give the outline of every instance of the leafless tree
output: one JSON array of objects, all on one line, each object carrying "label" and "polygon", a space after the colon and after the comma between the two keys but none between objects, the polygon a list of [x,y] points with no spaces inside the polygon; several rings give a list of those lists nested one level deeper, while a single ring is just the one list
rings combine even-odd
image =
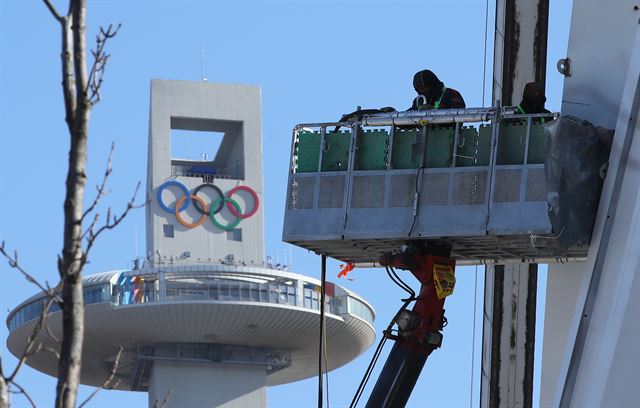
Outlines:
[{"label": "leafless tree", "polygon": [[[38,339],[46,324],[47,311],[52,303],[58,303],[62,310],[62,337],[59,351],[54,351],[58,359],[58,379],[56,388],[55,407],[64,408],[75,408],[80,376],[84,335],[84,305],[81,273],[96,240],[103,232],[115,228],[135,206],[134,202],[139,186],[139,182],[131,199],[120,214],[114,214],[108,209],[104,222],[100,220],[100,213],[96,211],[101,198],[107,193],[106,186],[111,170],[112,147],[102,182],[96,188],[96,197],[85,210],[83,203],[86,181],[88,131],[91,108],[102,99],[100,91],[109,56],[105,51],[106,43],[117,34],[120,26],[109,25],[106,29],[101,27],[96,38],[95,48],[91,50],[92,60],[90,68],[87,63],[86,32],[86,0],[70,0],[67,15],[60,14],[49,0],[42,0],[60,26],[62,37],[62,86],[65,108],[65,120],[68,128],[70,139],[64,208],[64,224],[62,252],[58,257],[58,269],[60,280],[54,289],[39,283],[19,265],[17,252],[10,254],[2,242],[0,252],[8,261],[10,266],[18,270],[31,282],[37,285],[46,296],[41,317],[27,343],[27,347],[16,368],[9,376],[3,373],[0,359],[0,408],[9,407],[9,392],[23,393],[31,404],[35,405],[24,389],[15,382],[15,376],[28,357],[41,350]],[[115,368],[104,386],[112,386]]]}]

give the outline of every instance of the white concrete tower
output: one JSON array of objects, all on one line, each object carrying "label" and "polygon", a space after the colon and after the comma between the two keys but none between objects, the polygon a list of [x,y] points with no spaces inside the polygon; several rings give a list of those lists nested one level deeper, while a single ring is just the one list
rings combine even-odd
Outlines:
[{"label": "white concrete tower", "polygon": [[[179,81],[152,80],[148,156],[147,195],[150,203],[147,207],[147,255],[152,264],[165,264],[173,260],[189,258],[194,261],[216,261],[232,255],[236,261],[261,264],[264,258],[262,196],[263,185],[260,87],[256,86]],[[176,147],[183,135],[177,131],[201,132],[206,146],[213,144],[221,137],[217,152],[196,150],[192,157],[180,157]],[[202,212],[202,200],[208,206],[214,204],[209,213]],[[175,211],[179,199],[179,211]]]},{"label": "white concrete tower", "polygon": [[[147,198],[147,258],[130,269],[84,276],[85,324],[81,383],[101,387],[114,369],[115,378],[107,387],[125,390],[148,392],[150,407],[167,399],[166,407],[266,407],[268,386],[286,383],[317,375],[319,332],[320,281],[290,271],[288,267],[263,263],[262,148],[259,87],[198,82],[152,80],[151,90]],[[375,338],[373,308],[355,293],[327,282],[326,320],[327,366],[329,370],[345,365],[368,348]],[[7,323],[10,333],[6,346],[19,357],[41,316],[44,297],[38,294],[24,301],[9,314]],[[55,308],[46,320],[49,330],[38,337],[43,350],[29,357],[26,364],[55,377],[58,362],[49,350],[58,348],[62,329],[60,310]],[[219,138],[219,147],[209,142],[189,153],[177,149],[189,130],[196,139]],[[116,361],[120,347],[124,351]]]}]

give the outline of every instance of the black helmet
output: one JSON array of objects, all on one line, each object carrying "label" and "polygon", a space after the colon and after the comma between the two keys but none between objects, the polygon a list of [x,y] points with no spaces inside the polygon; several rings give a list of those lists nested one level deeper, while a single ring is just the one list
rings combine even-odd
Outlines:
[{"label": "black helmet", "polygon": [[424,70],[417,72],[414,76],[413,81],[413,85],[416,92],[420,95],[424,95],[428,99],[432,99],[434,95],[439,95],[444,85],[432,71],[428,70]]}]

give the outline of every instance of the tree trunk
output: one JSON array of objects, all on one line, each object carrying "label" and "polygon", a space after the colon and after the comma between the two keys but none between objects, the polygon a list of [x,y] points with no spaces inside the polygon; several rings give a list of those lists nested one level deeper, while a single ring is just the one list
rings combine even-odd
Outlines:
[{"label": "tree trunk", "polygon": [[61,408],[71,408],[75,407],[80,375],[82,352],[82,346],[84,334],[84,307],[83,302],[81,276],[76,277],[70,276],[65,277],[63,285],[63,334],[58,371],[58,380],[56,390],[56,402],[55,406]]},{"label": "tree trunk", "polygon": [[9,398],[7,386],[3,376],[0,375],[0,408],[8,408],[9,406]]},{"label": "tree trunk", "polygon": [[70,4],[70,15],[64,19],[62,24],[63,38],[62,64],[63,68],[63,89],[67,113],[66,118],[70,134],[70,148],[64,207],[64,231],[62,257],[59,261],[59,272],[62,283],[62,299],[63,331],[58,368],[58,377],[55,406],[59,408],[75,408],[80,377],[84,331],[84,309],[82,279],[81,273],[84,261],[82,242],[83,228],[82,224],[84,191],[86,182],[86,169],[88,126],[91,104],[87,96],[87,81],[85,28],[86,8],[85,0],[72,0]]}]

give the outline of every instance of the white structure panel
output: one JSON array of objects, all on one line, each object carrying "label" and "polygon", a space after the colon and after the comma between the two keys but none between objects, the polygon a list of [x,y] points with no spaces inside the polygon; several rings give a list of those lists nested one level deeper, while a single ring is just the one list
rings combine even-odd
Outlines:
[{"label": "white structure panel", "polygon": [[[619,190],[614,189],[612,200],[607,216],[611,231],[599,248],[598,257],[604,257],[600,264],[598,259],[594,260],[595,268],[602,268],[598,289],[593,294],[593,308],[587,328],[586,338],[581,338],[579,332],[576,345],[584,341],[583,352],[579,359],[574,361],[576,374],[574,391],[568,402],[574,405],[596,404],[601,406],[610,404],[614,401],[640,401],[640,355],[636,346],[640,343],[640,310],[637,306],[640,286],[636,283],[640,277],[640,170],[640,124],[638,120],[640,92],[640,31],[639,27],[621,104],[614,143],[618,144],[617,149],[627,152],[629,156],[625,162],[620,162],[618,177],[611,181],[621,182]],[[621,146],[626,138],[631,138],[630,146]],[[621,394],[606,392],[607,388],[611,390],[620,390]],[[573,373],[569,366],[569,377]]]},{"label": "white structure panel", "polygon": [[[638,318],[638,265],[640,250],[638,243],[637,210],[640,205],[637,186],[640,181],[637,164],[640,159],[640,138],[637,127],[638,108],[634,101],[638,94],[638,79],[640,71],[640,43],[638,31],[639,10],[634,10],[635,1],[602,2],[574,1],[568,56],[571,60],[571,77],[566,78],[563,99],[563,113],[582,117],[598,125],[616,129],[607,178],[605,182],[588,258],[582,274],[573,274],[572,286],[577,289],[577,294],[563,293],[560,299],[547,298],[546,316],[552,319],[551,327],[557,327],[556,338],[567,339],[560,368],[554,359],[559,351],[556,347],[545,345],[542,370],[543,404],[548,404],[551,393],[555,391],[552,406],[559,405],[565,390],[563,404],[567,406],[599,406],[628,405],[639,401],[640,379],[637,345],[640,341],[640,324]],[[549,265],[548,286],[562,286],[569,277],[561,277],[563,266]],[[573,313],[571,324],[565,324],[551,317],[555,313]],[[589,304],[589,313],[583,315],[590,283],[599,287],[592,287]],[[600,273],[599,279],[592,281],[594,269]],[[568,372],[570,382],[564,382]],[[623,159],[628,152],[628,162]]]},{"label": "white structure panel", "polygon": [[577,116],[591,122],[595,125],[611,129],[615,127],[632,50],[634,38],[640,12],[633,9],[639,2],[632,0],[600,1],[585,0],[574,0],[573,5],[567,57],[571,60],[571,76],[565,77],[561,114]]},{"label": "white structure panel", "polygon": [[[158,406],[166,399],[166,408],[198,408],[211,407],[232,408],[267,407],[266,378],[265,369],[260,367],[203,364],[193,363],[156,361],[153,366],[149,388],[149,408]],[[222,388],[219,384],[225,384]]]},{"label": "white structure panel", "polygon": [[567,328],[571,325],[575,312],[575,303],[567,302],[567,298],[575,301],[581,289],[576,283],[583,279],[585,266],[583,261],[563,264],[548,264],[549,270],[553,270],[553,279],[550,279],[551,273],[548,274],[546,290],[546,298],[544,322],[544,335],[542,345],[542,370],[540,396],[540,407],[551,407],[555,396],[559,373],[566,347],[568,335]]}]

